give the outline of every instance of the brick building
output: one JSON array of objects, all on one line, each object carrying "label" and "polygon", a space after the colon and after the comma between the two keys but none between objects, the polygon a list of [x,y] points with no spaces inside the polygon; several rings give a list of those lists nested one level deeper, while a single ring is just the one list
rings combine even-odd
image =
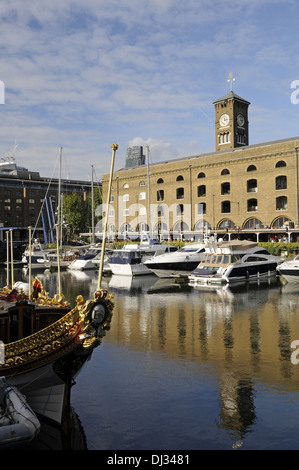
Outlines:
[{"label": "brick building", "polygon": [[[42,178],[38,172],[18,167],[13,158],[3,159],[0,166],[0,240],[5,240],[5,231],[10,228],[14,229],[13,236],[14,240],[28,240],[28,226],[32,226],[34,232],[34,236],[42,241],[49,242],[53,241],[52,234],[55,235],[55,214],[58,205],[59,183],[58,179]],[[70,194],[76,192],[86,201],[87,194],[91,192],[91,182],[81,181],[62,180],[60,185],[61,189],[61,194]]]},{"label": "brick building", "polygon": [[[127,235],[150,231],[157,235],[174,238],[201,238],[204,229],[208,229],[222,236],[245,238],[261,241],[284,239],[288,241],[297,241],[299,234],[298,195],[298,161],[299,137],[285,139],[253,145],[249,145],[249,128],[248,111],[250,103],[237,95],[231,90],[228,94],[214,102],[216,148],[215,152],[162,162],[150,165],[148,177],[147,164],[119,170],[114,173],[108,217],[108,234]],[[104,203],[110,175],[104,175],[102,181]]]}]

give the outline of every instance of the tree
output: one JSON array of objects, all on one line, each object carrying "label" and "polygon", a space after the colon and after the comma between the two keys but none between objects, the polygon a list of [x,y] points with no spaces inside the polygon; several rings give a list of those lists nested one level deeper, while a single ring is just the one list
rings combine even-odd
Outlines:
[{"label": "tree", "polygon": [[71,236],[81,231],[84,231],[86,223],[86,219],[85,215],[86,213],[86,209],[85,205],[80,196],[75,193],[69,195],[64,195],[63,200],[63,214],[64,222],[69,226],[70,230],[70,236]]}]

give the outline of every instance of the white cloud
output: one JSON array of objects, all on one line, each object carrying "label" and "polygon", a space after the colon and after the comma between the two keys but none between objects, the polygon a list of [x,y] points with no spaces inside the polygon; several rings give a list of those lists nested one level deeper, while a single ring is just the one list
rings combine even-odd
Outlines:
[{"label": "white cloud", "polygon": [[[150,146],[153,158],[158,161],[196,153],[214,150],[214,111],[212,102],[228,91],[227,76],[231,70],[236,77],[234,91],[250,101],[260,102],[270,116],[275,105],[272,92],[286,100],[289,89],[288,78],[298,79],[298,54],[296,48],[294,23],[299,7],[297,2],[277,0],[233,0],[229,2],[204,0],[150,0],[143,2],[132,0],[121,2],[114,0],[68,0],[47,2],[43,0],[13,0],[0,4],[1,51],[0,60],[0,79],[4,81],[6,89],[6,102],[1,107],[2,115],[0,153],[7,151],[16,138],[19,144],[16,157],[22,161],[22,165],[38,167],[41,173],[48,172],[61,145],[71,157],[73,177],[81,178],[88,166],[87,161],[99,166],[101,172],[110,172],[110,145],[116,141],[119,145],[116,166],[123,166],[127,144],[138,140],[137,135],[145,136],[139,140]],[[280,125],[280,132],[291,132],[294,127],[294,105],[289,116],[284,114],[285,130]],[[273,132],[269,121],[264,127],[264,141]],[[251,127],[259,117],[254,112]],[[275,35],[276,25],[283,34]]]}]

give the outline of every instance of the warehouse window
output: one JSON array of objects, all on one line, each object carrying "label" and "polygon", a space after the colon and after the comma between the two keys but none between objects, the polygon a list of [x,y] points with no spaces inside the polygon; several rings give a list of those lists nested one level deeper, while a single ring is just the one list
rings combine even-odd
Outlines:
[{"label": "warehouse window", "polygon": [[176,191],[176,198],[179,199],[183,199],[184,197],[184,188],[177,188]]},{"label": "warehouse window", "polygon": [[279,176],[277,177],[276,178],[276,190],[286,189],[287,187],[287,177],[285,176]]}]

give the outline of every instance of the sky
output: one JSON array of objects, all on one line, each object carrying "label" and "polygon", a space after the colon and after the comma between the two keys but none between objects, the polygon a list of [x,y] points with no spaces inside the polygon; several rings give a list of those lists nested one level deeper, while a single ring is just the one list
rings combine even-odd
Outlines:
[{"label": "sky", "polygon": [[251,103],[249,110],[249,144],[255,144],[299,135],[299,49],[298,44],[299,4],[297,0],[119,0],[11,0],[7,2],[0,0],[0,83],[4,95],[0,105],[0,155],[4,159],[13,154],[17,164],[49,177],[58,175],[57,165],[59,153],[62,147],[62,177],[90,181],[92,165],[97,180],[110,171],[112,144],[118,143],[114,169],[124,168],[127,147],[134,145],[148,146],[152,163],[215,151],[215,112],[213,102],[230,91],[229,72],[234,75],[233,91]]}]

